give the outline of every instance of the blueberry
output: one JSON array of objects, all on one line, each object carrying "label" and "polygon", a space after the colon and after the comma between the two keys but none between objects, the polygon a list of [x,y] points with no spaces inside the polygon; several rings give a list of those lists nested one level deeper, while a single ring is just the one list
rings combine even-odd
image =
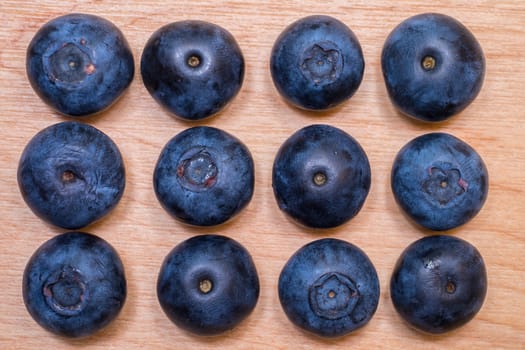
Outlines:
[{"label": "blueberry", "polygon": [[392,301],[397,311],[408,324],[421,331],[434,334],[446,333],[465,324],[475,316],[481,308],[484,301],[487,289],[487,277],[484,262],[478,250],[468,242],[453,236],[437,235],[425,237],[413,243],[404,250],[396,264],[390,282],[390,292]]},{"label": "blueberry", "polygon": [[442,14],[432,13],[425,13],[408,18],[396,27],[387,38],[382,51],[381,64],[388,94],[395,107],[404,114],[423,121],[434,122],[442,121],[462,111],[473,101],[480,91],[483,82],[485,70],[485,59],[479,43],[470,31],[456,19]]},{"label": "blueberry", "polygon": [[360,328],[369,322],[376,310],[379,302],[380,288],[377,273],[372,263],[363,251],[353,244],[338,239],[324,238],[307,244],[301,248],[288,260],[279,277],[278,288],[280,301],[284,311],[291,322],[302,329],[323,337],[337,337],[345,335]]},{"label": "blueberry", "polygon": [[242,322],[253,310],[257,302],[259,294],[259,282],[257,272],[250,254],[241,244],[230,238],[218,235],[199,235],[191,238],[179,244],[166,256],[159,273],[157,284],[157,295],[162,308],[171,321],[181,328],[199,335],[211,336],[220,334],[232,329]]},{"label": "blueberry", "polygon": [[203,21],[187,20],[172,23],[164,26],[159,29],[150,37],[143,51],[141,62],[141,71],[144,85],[156,101],[177,117],[188,120],[197,120],[209,117],[224,109],[229,102],[237,95],[242,85],[244,74],[244,59],[241,51],[235,39],[229,32],[217,25]]},{"label": "blueberry", "polygon": [[430,230],[448,230],[464,224],[473,218],[481,209],[486,199],[488,191],[488,173],[483,161],[473,148],[461,140],[449,134],[443,133],[430,133],[418,137],[406,144],[399,152],[394,161],[391,176],[391,185],[394,196],[397,202],[406,214],[417,223]]},{"label": "blueberry", "polygon": [[26,146],[20,158],[18,169],[18,184],[23,198],[32,211],[43,220],[56,226],[68,229],[77,229],[88,225],[104,216],[116,206],[122,196],[125,185],[125,173],[123,161],[116,145],[108,136],[92,126],[74,121],[55,124],[44,129],[35,135]]},{"label": "blueberry", "polygon": [[349,99],[357,90],[362,80],[365,65],[360,44],[356,36],[345,24],[330,16],[313,15],[300,19],[286,27],[277,39],[271,52],[270,67],[272,77],[275,86],[284,99],[297,107],[309,110],[325,110],[336,106]]},{"label": "blueberry", "polygon": [[65,115],[72,116],[84,116],[94,114],[107,108],[117,100],[131,83],[134,73],[134,62],[131,50],[123,34],[114,24],[103,18],[97,16],[85,14],[69,14],[54,19],[42,26],[31,41],[27,50],[26,65],[27,75],[32,86],[41,99],[55,110]]},{"label": "blueberry", "polygon": [[102,329],[115,319],[122,308],[126,298],[126,282],[123,266],[118,254],[108,242],[92,234],[80,232],[69,232],[57,236],[44,243],[32,256],[26,266],[23,277],[23,299],[28,311],[36,322],[46,330],[59,335],[69,337],[80,337],[90,335]]},{"label": "blueberry", "polygon": [[342,224],[354,217],[362,207],[370,189],[371,179],[371,171],[367,156],[356,140],[340,129],[327,125],[311,125],[298,130],[282,144],[276,156],[273,167],[273,186],[275,197],[280,208],[298,222],[308,227],[319,228],[331,228]]},{"label": "blueberry", "polygon": [[252,197],[254,186],[254,164],[251,154],[248,149],[239,139],[224,131],[213,127],[200,126],[187,129],[178,134],[167,143],[160,155],[154,170],[154,189],[159,201],[166,211],[179,220],[188,224],[200,226],[210,226],[224,223],[237,214],[248,204]]}]

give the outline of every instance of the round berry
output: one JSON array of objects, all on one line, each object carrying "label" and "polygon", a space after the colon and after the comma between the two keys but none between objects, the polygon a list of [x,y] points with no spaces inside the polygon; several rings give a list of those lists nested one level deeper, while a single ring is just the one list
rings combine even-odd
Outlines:
[{"label": "round berry", "polygon": [[226,106],[239,92],[244,78],[244,60],[241,50],[232,34],[217,25],[203,21],[187,20],[172,23],[164,26],[157,30],[147,42],[142,55],[141,64],[141,71],[144,84],[147,90],[157,102],[177,117],[187,120],[197,120],[209,117],[223,110]]},{"label": "round berry", "polygon": [[300,19],[288,26],[277,39],[272,49],[270,63],[271,74],[276,88],[285,100],[298,107],[310,110],[325,110],[336,106],[349,99],[357,90],[362,80],[364,69],[364,61],[361,47],[357,38],[351,30],[341,21],[329,16],[314,15]]},{"label": "round berry", "polygon": [[184,223],[200,226],[209,226],[224,223],[237,214],[248,204],[252,197],[254,186],[254,163],[248,148],[238,139],[225,131],[212,127],[200,126],[187,129],[178,134],[167,143],[160,155],[154,171],[154,188],[158,199],[167,212]]},{"label": "round berry", "polygon": [[18,184],[23,198],[32,211],[43,220],[56,226],[68,229],[77,229],[88,225],[103,217],[116,207],[122,196],[125,186],[125,171],[123,161],[119,150],[115,143],[104,133],[92,126],[74,121],[69,121],[52,125],[37,133],[26,146],[21,156],[18,167]]},{"label": "round berry", "polygon": [[480,310],[484,301],[487,290],[487,278],[485,264],[478,250],[468,242],[452,236],[438,235],[425,237],[413,243],[404,250],[397,262],[390,281],[390,292],[392,301],[396,309],[404,320],[413,327],[421,331],[434,334],[449,332],[469,322]]},{"label": "round berry", "polygon": [[319,124],[305,127],[296,132],[283,143],[276,156],[273,167],[273,187],[275,196],[280,209],[301,224],[312,228],[329,228],[341,225],[357,215],[364,203],[369,191],[371,183],[371,169],[365,152],[356,140],[345,132],[332,126]]},{"label": "round berry", "polygon": [[157,284],[157,295],[162,308],[170,320],[179,327],[196,334],[209,336],[223,333],[232,329],[245,320],[255,307],[259,294],[259,282],[256,268],[248,251],[236,241],[228,237],[217,235],[200,235],[189,239],[179,244],[166,256],[159,273]]},{"label": "round berry", "polygon": [[134,74],[134,60],[130,47],[121,31],[112,23],[104,18],[87,14],[69,14],[54,19],[42,26],[32,39],[27,50],[26,65],[27,75],[33,88],[43,101],[60,113],[70,116],[85,116],[94,114],[104,110],[114,103],[130,85]]},{"label": "round berry", "polygon": [[399,152],[394,161],[391,176],[391,185],[394,196],[398,204],[409,217],[422,226],[431,230],[448,230],[464,224],[471,220],[481,209],[487,197],[488,191],[488,173],[484,162],[475,150],[463,141],[449,134],[443,133],[430,133],[418,137],[406,144]]},{"label": "round berry", "polygon": [[416,119],[431,122],[443,121],[465,109],[475,98],[481,89],[485,72],[485,59],[480,45],[471,32],[462,24],[450,16],[434,13],[425,13],[408,18],[396,27],[386,39],[382,52],[381,61],[383,74],[389,96],[395,107],[403,113]]},{"label": "round berry", "polygon": [[284,311],[291,322],[302,329],[323,337],[339,337],[350,333],[362,327],[369,322],[376,310],[379,302],[380,288],[377,273],[372,263],[363,251],[355,245],[342,240],[326,238],[312,242],[302,247],[288,260],[279,277],[278,288],[280,301]]},{"label": "round berry", "polygon": [[27,309],[36,322],[46,330],[59,335],[69,337],[80,337],[90,335],[102,329],[115,319],[122,308],[126,298],[126,282],[123,266],[118,254],[111,245],[104,240],[91,234],[79,232],[68,232],[55,237],[44,243],[32,256],[26,266],[23,277],[23,298]]}]

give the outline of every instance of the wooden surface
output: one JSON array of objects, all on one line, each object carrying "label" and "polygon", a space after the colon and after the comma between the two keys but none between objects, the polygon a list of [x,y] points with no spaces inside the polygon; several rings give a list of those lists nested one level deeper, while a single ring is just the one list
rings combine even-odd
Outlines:
[{"label": "wooden surface", "polygon": [[[231,1],[21,1],[3,0],[0,5],[0,214],[0,277],[0,349],[58,349],[72,347],[130,349],[233,348],[237,349],[300,348],[428,348],[525,348],[525,238],[523,213],[525,182],[525,62],[523,52],[525,45],[525,2],[511,0],[495,1],[268,1],[253,0]],[[45,224],[33,215],[22,200],[16,181],[17,164],[23,147],[35,133],[47,126],[65,119],[54,113],[36,97],[25,76],[25,50],[34,33],[51,18],[69,12],[87,12],[104,16],[119,26],[128,39],[135,57],[137,72],[129,90],[109,112],[84,121],[106,132],[120,146],[127,168],[127,186],[120,204],[108,217],[85,229],[108,240],[121,254],[128,279],[128,299],[118,319],[102,332],[90,338],[71,341],[53,335],[40,328],[27,313],[21,297],[21,277],[28,258],[45,241],[63,231]],[[163,145],[179,131],[194,125],[173,119],[155,103],[143,86],[138,67],[143,46],[151,34],[162,25],[181,19],[203,19],[226,27],[238,40],[246,58],[246,74],[242,90],[225,112],[200,124],[219,127],[239,137],[252,151],[256,166],[255,194],[249,206],[232,222],[216,228],[202,229],[187,227],[175,221],[161,208],[154,195],[151,182],[154,164]],[[424,336],[408,328],[396,314],[389,297],[388,283],[395,261],[405,246],[429,233],[409,223],[395,204],[389,185],[390,167],[397,151],[412,138],[431,131],[450,132],[472,145],[484,159],[490,174],[490,192],[485,206],[473,221],[449,233],[472,242],[483,255],[488,269],[489,289],[483,308],[474,320],[456,332],[438,337]],[[442,12],[455,17],[469,27],[483,47],[487,62],[486,80],[476,101],[460,115],[443,124],[431,125],[416,123],[396,113],[387,97],[380,70],[380,53],[385,38],[395,25],[410,15],[430,11]],[[196,337],[182,331],[169,322],[158,304],[155,292],[156,277],[162,260],[174,245],[194,235],[208,232],[228,235],[242,243],[252,254],[260,275],[261,291],[259,302],[250,317],[231,333],[210,339]],[[350,222],[334,230],[318,232],[303,229],[290,221],[277,208],[271,188],[271,171],[273,159],[281,143],[297,129],[312,123],[329,123],[353,134],[367,152],[372,167],[372,188],[362,211]],[[291,255],[304,244],[322,237],[335,237],[353,242],[367,253],[377,268],[382,291],[378,310],[369,324],[355,334],[336,340],[322,340],[304,333],[292,325],[281,310],[276,287],[280,270]],[[357,93],[340,108],[325,114],[306,113],[285,104],[274,89],[268,70],[268,59],[273,42],[286,25],[299,18],[311,14],[326,14],[335,16],[350,26],[361,42],[366,62],[364,79]]]}]

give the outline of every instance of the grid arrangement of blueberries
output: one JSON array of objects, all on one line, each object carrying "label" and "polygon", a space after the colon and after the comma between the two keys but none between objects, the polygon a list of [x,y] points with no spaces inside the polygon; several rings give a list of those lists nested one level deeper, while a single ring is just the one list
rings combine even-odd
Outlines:
[{"label": "grid arrangement of blueberries", "polygon": [[[120,256],[108,242],[92,234],[77,231],[108,214],[119,202],[125,187],[125,171],[120,151],[109,137],[94,127],[78,121],[66,121],[48,127],[33,136],[21,154],[17,175],[20,191],[29,208],[44,221],[72,232],[60,234],[41,245],[29,260],[23,275],[23,300],[32,318],[46,330],[67,337],[86,337],[100,330],[117,317],[126,300],[126,280]],[[442,122],[466,108],[476,98],[484,80],[485,62],[481,47],[470,31],[456,19],[437,13],[425,13],[408,18],[394,28],[384,43],[381,59],[383,76],[391,103],[406,116],[429,122]],[[27,74],[34,91],[49,106],[63,115],[80,118],[108,109],[129,86],[134,76],[134,59],[124,35],[112,22],[92,14],[68,14],[49,21],[35,34],[27,50]],[[337,227],[352,219],[362,208],[371,185],[371,171],[366,152],[351,135],[331,125],[313,124],[296,131],[280,147],[273,163],[272,184],[278,207],[301,226],[323,229]],[[157,278],[157,299],[169,319],[180,328],[199,335],[218,335],[234,328],[253,312],[259,296],[259,280],[254,262],[243,245],[223,235],[197,235],[178,244],[165,258]],[[140,63],[142,80],[150,95],[172,115],[190,121],[207,118],[224,109],[240,90],[244,76],[244,58],[235,38],[225,29],[209,22],[190,20],[171,23],[158,29],[145,44]],[[165,145],[155,166],[153,184],[159,202],[174,218],[190,225],[209,226],[225,223],[241,211],[251,200],[254,187],[254,163],[249,150],[237,137],[217,128],[199,125],[180,132]],[[304,245],[287,261],[279,276],[278,293],[282,308],[293,325],[322,337],[341,337],[369,323],[378,306],[380,285],[374,265],[361,248],[340,239],[322,238]],[[458,237],[436,233],[415,241],[402,252],[394,268],[389,285],[392,303],[407,324],[425,333],[438,334],[451,331],[470,321],[482,307],[488,286],[484,261],[476,248]],[[396,201],[412,221],[432,231],[450,230],[466,223],[479,212],[487,197],[488,175],[482,159],[471,146],[451,134],[434,132],[411,139],[397,154],[391,172],[391,188]],[[361,83],[365,65],[359,40],[344,23],[330,16],[315,15],[302,18],[284,28],[271,50],[270,71],[276,89],[292,108],[318,111],[332,108],[350,99]]]}]

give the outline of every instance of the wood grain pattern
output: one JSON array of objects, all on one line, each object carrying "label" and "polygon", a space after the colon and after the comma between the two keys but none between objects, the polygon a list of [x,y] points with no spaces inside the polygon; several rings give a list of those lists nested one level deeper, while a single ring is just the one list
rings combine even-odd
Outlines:
[{"label": "wood grain pattern", "polygon": [[[224,1],[25,1],[3,0],[0,5],[0,194],[0,274],[2,281],[0,292],[0,349],[70,348],[77,346],[96,349],[185,348],[277,349],[322,347],[375,349],[382,348],[523,348],[525,344],[525,247],[523,206],[525,202],[525,118],[523,93],[525,89],[525,3],[511,0],[494,1],[342,1],[269,1],[260,0]],[[136,59],[137,73],[129,91],[106,113],[84,121],[106,132],[119,145],[127,166],[127,188],[117,209],[102,221],[85,229],[108,240],[121,254],[126,270],[129,286],[127,303],[116,321],[101,333],[86,339],[70,341],[54,336],[41,329],[28,315],[21,298],[21,276],[27,260],[40,244],[62,231],[44,224],[31,213],[21,198],[16,181],[17,162],[24,146],[33,135],[44,127],[65,119],[52,112],[34,94],[25,76],[25,49],[37,29],[49,19],[70,12],[86,12],[101,15],[113,21],[127,36]],[[201,19],[216,23],[228,29],[238,40],[246,58],[246,76],[241,92],[225,112],[201,124],[222,128],[243,140],[253,153],[256,166],[256,185],[254,199],[236,220],[217,228],[201,229],[183,226],[167,215],[154,197],[151,180],[154,165],[162,147],[176,133],[192,125],[172,118],[156,104],[142,85],[138,65],[143,46],[153,31],[165,23],[182,19]],[[424,336],[406,327],[396,314],[389,299],[388,282],[396,259],[408,244],[428,233],[410,223],[395,205],[389,186],[390,167],[397,151],[413,137],[435,130],[450,132],[471,144],[484,158],[490,173],[490,194],[485,206],[474,220],[451,233],[471,242],[480,250],[487,264],[489,280],[488,296],[481,311],[473,321],[452,334],[436,337]],[[410,15],[430,11],[443,12],[455,17],[469,27],[481,43],[487,59],[486,79],[480,95],[462,114],[443,124],[429,125],[414,122],[397,114],[388,100],[382,79],[379,61],[383,41],[395,25]],[[225,234],[239,241],[249,249],[257,265],[261,282],[261,296],[253,313],[239,328],[224,336],[204,340],[183,332],[170,323],[161,310],[155,295],[156,276],[163,258],[175,244],[191,236],[207,232]],[[346,130],[359,141],[368,154],[372,169],[372,188],[363,209],[355,219],[340,228],[323,232],[308,231],[290,222],[276,206],[271,187],[271,169],[274,155],[282,142],[295,130],[312,123],[328,123]],[[371,322],[356,334],[335,340],[322,340],[304,333],[291,325],[280,308],[276,286],[281,268],[292,253],[307,242],[327,236],[348,240],[361,247],[369,256],[377,268],[382,290],[378,310]],[[338,18],[350,26],[361,42],[366,60],[365,75],[361,86],[352,99],[336,110],[322,114],[304,113],[285,104],[274,89],[268,70],[269,53],[275,39],[286,25],[299,18],[311,14],[328,14]]]}]

